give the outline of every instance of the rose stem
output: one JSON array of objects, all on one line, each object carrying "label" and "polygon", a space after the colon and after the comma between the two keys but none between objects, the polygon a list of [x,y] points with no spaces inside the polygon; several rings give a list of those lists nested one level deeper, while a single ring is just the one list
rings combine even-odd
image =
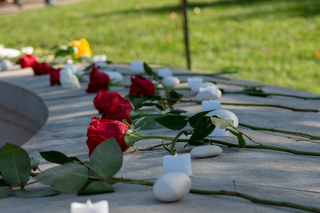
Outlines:
[{"label": "rose stem", "polygon": [[[244,199],[248,200],[254,203],[259,203],[269,205],[286,207],[290,208],[299,209],[312,212],[320,212],[320,209],[315,207],[301,205],[299,204],[287,202],[275,201],[270,200],[262,199],[249,195],[233,191],[217,190],[219,191],[211,190],[206,190],[196,189],[190,188],[190,193],[198,194],[211,195],[222,195],[240,197]],[[140,185],[149,186],[153,186],[154,184],[153,182],[124,178],[118,178],[114,177],[107,180],[110,181],[126,183]]]},{"label": "rose stem", "polygon": [[[231,103],[221,102],[222,105],[229,105],[244,106],[248,106],[265,107],[271,107],[287,109],[289,110],[303,112],[320,112],[320,110],[316,109],[310,109],[294,108],[286,106],[270,104],[261,104],[243,103]],[[173,101],[184,102],[191,102],[199,104],[203,103],[201,102],[203,101],[191,100],[185,100],[170,98],[161,98],[161,100]]]},{"label": "rose stem", "polygon": [[283,130],[271,128],[267,128],[254,126],[242,123],[239,123],[239,125],[245,127],[255,130],[261,130],[266,131],[277,132],[281,133],[294,135],[308,138],[313,140],[317,140],[320,139],[320,136],[316,136],[304,133],[299,132],[295,132],[286,130]]},{"label": "rose stem", "polygon": [[[262,145],[245,145],[247,146],[242,148],[256,149],[262,149],[278,151],[286,152],[298,155],[303,155],[320,156],[320,152],[314,152],[302,151],[290,149],[279,147],[265,145],[261,144]],[[159,135],[147,135],[133,134],[136,136],[146,139],[163,139],[173,141],[174,139],[174,137],[163,136]],[[241,148],[238,144],[234,144],[218,140],[210,139],[204,139],[212,143],[224,145],[231,148],[232,147]],[[189,139],[177,139],[176,142],[189,142]]]}]

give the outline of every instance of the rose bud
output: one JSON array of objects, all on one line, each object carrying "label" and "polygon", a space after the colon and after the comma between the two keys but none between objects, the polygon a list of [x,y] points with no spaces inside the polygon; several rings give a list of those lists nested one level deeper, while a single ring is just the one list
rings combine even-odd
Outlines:
[{"label": "rose bud", "polygon": [[90,81],[89,82],[88,87],[86,91],[87,92],[96,92],[100,89],[106,89],[108,88],[110,79],[108,75],[104,73],[100,72],[98,72],[98,69],[94,66],[93,66],[89,76]]},{"label": "rose bud", "polygon": [[52,86],[56,84],[59,85],[61,85],[60,78],[60,73],[61,69],[56,69],[52,68],[50,72],[50,85]]},{"label": "rose bud", "polygon": [[129,148],[125,143],[124,138],[125,134],[129,128],[126,124],[120,121],[117,121],[105,119],[101,119],[101,120],[97,117],[93,117],[87,131],[87,135],[88,139],[87,139],[86,143],[89,149],[89,157],[97,146],[104,141],[110,138],[115,138],[123,152],[127,150]]},{"label": "rose bud", "polygon": [[129,93],[129,95],[137,95],[141,96],[150,95],[154,95],[155,93],[155,87],[152,81],[140,75],[136,75],[132,77],[131,78],[131,83]]},{"label": "rose bud", "polygon": [[52,69],[50,65],[49,64],[45,62],[41,63],[35,62],[36,63],[32,66],[33,72],[34,70],[34,75],[44,75],[50,73],[51,69]]},{"label": "rose bud", "polygon": [[22,55],[18,62],[19,65],[20,63],[21,68],[33,67],[34,66],[37,61],[38,63],[38,58],[36,56],[30,55]]}]

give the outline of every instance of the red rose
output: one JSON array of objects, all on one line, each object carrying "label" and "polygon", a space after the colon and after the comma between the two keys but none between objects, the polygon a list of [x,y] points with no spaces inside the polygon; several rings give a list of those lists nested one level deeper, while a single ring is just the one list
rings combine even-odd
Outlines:
[{"label": "red rose", "polygon": [[98,92],[97,96],[94,98],[93,102],[95,107],[99,112],[101,115],[103,112],[102,119],[106,119],[117,120],[121,121],[125,118],[129,123],[130,121],[130,115],[131,107],[132,107],[130,102],[122,97],[120,93],[116,92],[112,92],[108,93],[106,90],[102,89],[101,88]]},{"label": "red rose", "polygon": [[50,66],[51,65],[45,62],[41,63],[35,62],[36,63],[32,66],[34,73],[34,75],[44,75],[50,73],[50,72],[53,68]]},{"label": "red rose", "polygon": [[107,74],[100,72],[98,72],[98,70],[94,65],[91,71],[89,76],[90,80],[88,87],[86,91],[89,93],[90,92],[96,92],[100,89],[107,89],[108,87],[110,78],[109,77]]},{"label": "red rose", "polygon": [[59,85],[61,85],[60,78],[60,70],[62,69],[56,69],[52,68],[50,72],[50,85],[52,86],[56,84]]},{"label": "red rose", "polygon": [[19,65],[20,63],[21,68],[33,67],[36,62],[38,62],[38,58],[36,56],[30,55],[22,55],[18,62]]},{"label": "red rose", "polygon": [[126,144],[125,145],[124,138],[125,134],[129,128],[125,123],[118,121],[111,120],[105,119],[101,119],[101,120],[97,117],[93,117],[87,131],[87,135],[88,139],[87,139],[86,143],[89,149],[89,157],[97,146],[104,141],[108,139],[113,137],[117,141],[123,152],[129,148]]},{"label": "red rose", "polygon": [[150,95],[154,95],[155,93],[155,89],[154,85],[152,81],[140,75],[136,75],[133,77],[131,77],[131,84],[130,88],[129,95],[131,95],[135,94],[141,96]]}]

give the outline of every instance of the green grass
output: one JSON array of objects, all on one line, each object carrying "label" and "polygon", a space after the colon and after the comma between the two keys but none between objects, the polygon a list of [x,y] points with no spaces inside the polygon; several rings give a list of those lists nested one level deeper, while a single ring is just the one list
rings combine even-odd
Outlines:
[{"label": "green grass", "polygon": [[[320,93],[320,76],[319,67],[320,59],[314,55],[320,50],[320,5],[318,0],[193,0],[189,0],[189,23],[192,67],[194,71],[215,72],[230,70],[239,70],[238,74],[232,75],[250,80],[317,93]],[[180,10],[178,5],[180,1],[164,0],[119,0],[115,1],[105,0],[91,0],[71,5],[47,8],[34,11],[29,11],[1,17],[0,26],[0,42],[7,47],[19,48],[26,46],[42,47],[44,53],[50,53],[50,49],[57,44],[68,44],[71,40],[85,38],[89,41],[93,54],[107,54],[109,60],[128,62],[135,60],[143,60],[149,63],[172,67],[186,69],[184,51]],[[200,13],[194,12],[196,7],[200,8]],[[176,19],[171,13],[177,14]]]}]

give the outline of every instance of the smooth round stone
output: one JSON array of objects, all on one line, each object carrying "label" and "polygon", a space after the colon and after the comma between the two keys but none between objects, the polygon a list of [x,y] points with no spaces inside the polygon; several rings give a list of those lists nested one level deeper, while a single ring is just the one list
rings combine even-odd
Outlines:
[{"label": "smooth round stone", "polygon": [[221,147],[213,145],[204,145],[202,146],[198,146],[193,148],[190,153],[191,153],[191,156],[197,158],[203,158],[216,156],[222,153],[222,151]]},{"label": "smooth round stone", "polygon": [[200,88],[200,90],[198,94],[196,95],[194,99],[197,100],[201,101],[206,100],[217,100],[221,98],[222,92],[218,89],[214,87],[211,87],[207,88]]},{"label": "smooth round stone", "polygon": [[166,87],[170,88],[178,86],[180,84],[180,80],[176,77],[171,76],[170,77],[166,77],[162,80],[162,84],[165,88]]},{"label": "smooth round stone", "polygon": [[239,123],[238,117],[232,112],[228,110],[220,109],[216,110],[215,110],[205,115],[208,116],[214,116],[214,115],[220,118],[224,118],[229,120],[233,120],[233,124],[235,128],[237,128]]},{"label": "smooth round stone", "polygon": [[185,173],[175,172],[170,172],[172,173],[167,173],[163,175],[159,178],[156,181],[153,187],[153,192],[156,198],[164,202],[174,202],[179,200],[185,196],[187,194],[188,194],[191,188],[191,179]]}]

